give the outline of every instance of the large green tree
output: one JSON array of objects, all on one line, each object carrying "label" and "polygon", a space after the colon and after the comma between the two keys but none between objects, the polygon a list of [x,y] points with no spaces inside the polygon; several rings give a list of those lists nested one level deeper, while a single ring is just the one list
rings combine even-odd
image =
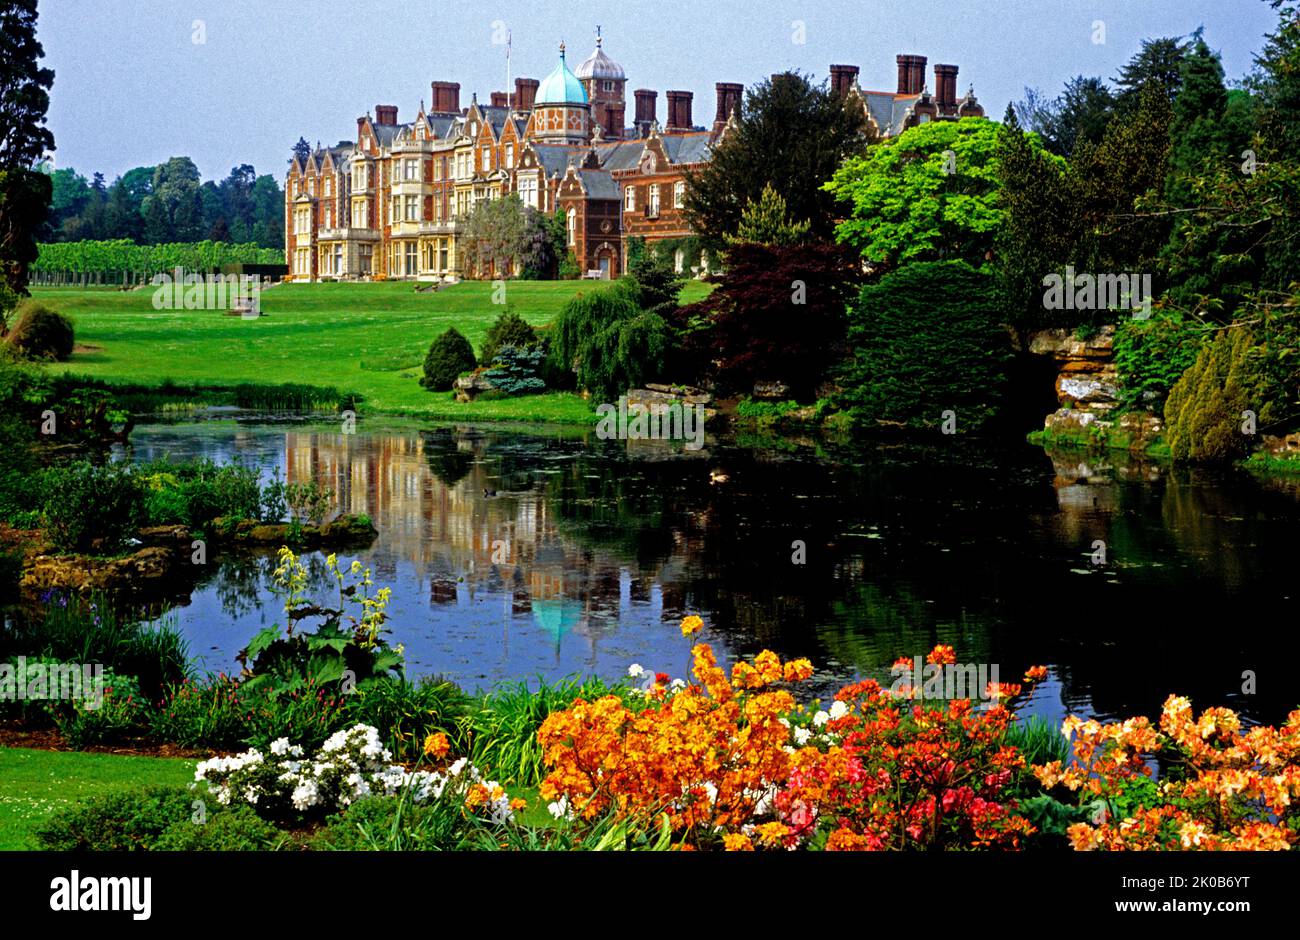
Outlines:
[{"label": "large green tree", "polygon": [[54,72],[39,65],[44,51],[36,36],[37,0],[5,0],[0,3],[0,331],[17,297],[26,293],[28,269],[37,256],[36,234],[44,223],[53,191],[49,176],[36,167],[54,147],[54,137],[45,124]]},{"label": "large green tree", "polygon": [[978,267],[988,261],[1002,216],[998,200],[999,181],[996,160],[998,125],[982,118],[966,118],[959,121],[927,122],[870,148],[867,154],[848,158],[825,188],[841,202],[845,218],[836,228],[837,239],[857,249],[865,262],[880,270],[919,260],[965,259]]},{"label": "large green tree", "polygon": [[863,153],[869,142],[866,117],[860,106],[801,73],[780,73],[749,89],[733,127],[729,129],[702,170],[688,176],[685,210],[692,227],[711,245],[719,247],[736,234],[746,207],[761,200],[764,189],[770,186],[785,199],[790,218],[808,222],[812,238],[831,239],[836,215],[833,197],[822,188],[845,159]]}]

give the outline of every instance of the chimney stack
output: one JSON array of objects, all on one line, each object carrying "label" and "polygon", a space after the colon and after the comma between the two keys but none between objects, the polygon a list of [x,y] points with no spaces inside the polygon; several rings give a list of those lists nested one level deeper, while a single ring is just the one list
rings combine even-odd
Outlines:
[{"label": "chimney stack", "polygon": [[926,56],[910,55],[903,54],[896,57],[898,68],[898,94],[920,94],[925,87],[925,68],[927,61]]},{"label": "chimney stack", "polygon": [[529,78],[516,78],[515,83],[515,99],[513,103],[515,109],[521,111],[531,110],[534,106],[535,96],[540,84],[540,80]]},{"label": "chimney stack", "polygon": [[668,123],[666,128],[668,132],[692,130],[692,106],[693,92],[668,90],[666,94],[668,102]]},{"label": "chimney stack", "polygon": [[393,126],[397,124],[397,116],[398,110],[397,106],[389,105],[376,105],[375,110],[376,120],[378,124],[386,126]]},{"label": "chimney stack", "polygon": [[714,132],[719,131],[725,126],[731,115],[739,106],[743,92],[743,84],[719,82],[715,84],[716,92],[716,109],[714,125]]},{"label": "chimney stack", "polygon": [[359,142],[361,139],[367,118],[363,116],[357,118],[357,141]]},{"label": "chimney stack", "polygon": [[649,89],[638,89],[634,91],[635,105],[635,125],[637,129],[638,136],[642,138],[648,136],[650,129],[656,118],[657,92]]},{"label": "chimney stack", "polygon": [[852,87],[860,71],[858,66],[841,64],[842,65],[830,64],[831,85],[832,91],[841,96],[846,96]]},{"label": "chimney stack", "polygon": [[946,115],[955,114],[957,107],[957,85],[958,65],[936,64],[934,68],[935,80],[935,98],[940,114]]},{"label": "chimney stack", "polygon": [[609,126],[604,129],[604,137],[614,139],[622,139],[624,135],[625,113],[625,107],[621,105],[606,105],[605,112]]},{"label": "chimney stack", "polygon": [[496,108],[503,108],[507,107],[508,95],[505,91],[492,91],[490,97],[490,106]]},{"label": "chimney stack", "polygon": [[431,84],[432,96],[432,111],[436,113],[460,114],[459,98],[460,84],[455,82],[436,81]]}]

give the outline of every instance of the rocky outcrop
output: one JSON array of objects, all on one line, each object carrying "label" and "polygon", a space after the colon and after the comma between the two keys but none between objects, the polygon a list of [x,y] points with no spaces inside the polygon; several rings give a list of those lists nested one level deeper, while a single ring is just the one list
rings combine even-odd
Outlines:
[{"label": "rocky outcrop", "polygon": [[187,572],[188,555],[160,546],[149,546],[123,557],[106,559],[80,555],[39,555],[31,559],[22,576],[20,586],[27,590],[61,589],[84,596],[100,593],[127,593],[151,596],[159,596],[186,588],[193,566]]},{"label": "rocky outcrop", "polygon": [[714,416],[716,412],[712,407],[713,401],[712,395],[698,388],[687,386],[676,386],[648,382],[645,387],[628,390],[626,394],[627,405],[629,409],[635,406],[643,406],[649,409],[661,408],[674,404],[694,406],[699,405],[704,406],[706,420]]},{"label": "rocky outcrop", "polygon": [[1045,419],[1043,429],[1059,437],[1105,436],[1112,445],[1125,446],[1132,450],[1146,450],[1163,431],[1163,423],[1159,415],[1141,411],[1128,412],[1116,418],[1113,413],[1119,405],[1119,383],[1114,358],[1115,327],[1107,324],[1086,338],[1079,337],[1074,331],[1060,328],[1040,331],[1030,336],[1028,346],[1030,353],[1050,356],[1058,366],[1055,387],[1059,408]]}]

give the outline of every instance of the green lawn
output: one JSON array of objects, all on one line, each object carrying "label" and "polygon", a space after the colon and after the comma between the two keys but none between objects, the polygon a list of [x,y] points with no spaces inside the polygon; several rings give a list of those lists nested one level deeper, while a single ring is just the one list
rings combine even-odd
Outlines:
[{"label": "green lawn", "polygon": [[[448,393],[429,393],[418,385],[424,355],[433,337],[453,325],[479,350],[486,330],[504,308],[494,302],[491,282],[466,281],[439,291],[417,292],[411,283],[329,284],[282,284],[262,293],[263,318],[248,320],[210,310],[154,310],[152,290],[33,288],[33,295],[73,318],[80,349],[64,367],[70,372],[114,381],[153,384],[169,379],[179,384],[298,383],[333,387],[365,396],[365,410],[438,418],[589,423],[592,419],[590,407],[578,396],[563,392],[488,402],[454,403]],[[600,286],[584,281],[509,281],[505,285],[507,305],[535,326],[549,323],[573,294]],[[709,286],[691,280],[682,293],[686,304],[706,296]]]},{"label": "green lawn", "polygon": [[0,747],[0,851],[35,848],[30,835],[32,829],[59,809],[80,799],[112,791],[154,784],[186,785],[193,780],[195,762],[188,760],[73,752],[56,752]]}]

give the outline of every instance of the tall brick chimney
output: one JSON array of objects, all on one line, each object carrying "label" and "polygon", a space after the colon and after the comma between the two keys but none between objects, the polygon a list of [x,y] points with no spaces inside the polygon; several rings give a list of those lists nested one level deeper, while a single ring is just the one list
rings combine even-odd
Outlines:
[{"label": "tall brick chimney", "polygon": [[460,84],[455,82],[436,81],[431,83],[432,97],[432,111],[437,113],[460,114],[459,98]]},{"label": "tall brick chimney", "polygon": [[716,133],[723,128],[732,114],[740,104],[743,93],[743,84],[719,82],[715,84],[717,104],[713,129]]},{"label": "tall brick chimney", "polygon": [[523,111],[533,109],[536,93],[540,84],[540,80],[529,78],[515,78],[515,97],[513,105],[516,110]]},{"label": "tall brick chimney", "polygon": [[625,114],[625,107],[621,105],[606,105],[605,110],[606,119],[609,126],[603,129],[605,138],[620,139],[624,136]]},{"label": "tall brick chimney", "polygon": [[841,96],[846,96],[850,90],[860,71],[859,67],[855,65],[842,65],[831,64],[830,68],[831,84],[832,91]]},{"label": "tall brick chimney", "polygon": [[363,116],[357,118],[357,141],[359,142],[362,136],[367,117]]},{"label": "tall brick chimney", "polygon": [[638,89],[634,91],[635,105],[635,124],[638,136],[642,138],[648,136],[650,129],[656,118],[657,92],[649,89]]},{"label": "tall brick chimney", "polygon": [[925,56],[901,54],[896,57],[898,68],[898,94],[920,94],[925,87],[925,68],[928,60]]},{"label": "tall brick chimney", "polygon": [[496,108],[503,108],[507,106],[508,94],[503,91],[492,91],[490,97],[490,106]]},{"label": "tall brick chimney", "polygon": [[668,121],[666,129],[668,132],[679,131],[686,131],[692,129],[692,108],[693,92],[668,90],[666,94],[668,102]]},{"label": "tall brick chimney", "polygon": [[957,84],[958,66],[946,64],[936,64],[934,68],[935,80],[935,100],[941,114],[946,115],[955,114],[957,107]]},{"label": "tall brick chimney", "polygon": [[375,105],[376,122],[381,125],[389,126],[393,126],[397,124],[397,119],[398,107],[391,105]]}]

